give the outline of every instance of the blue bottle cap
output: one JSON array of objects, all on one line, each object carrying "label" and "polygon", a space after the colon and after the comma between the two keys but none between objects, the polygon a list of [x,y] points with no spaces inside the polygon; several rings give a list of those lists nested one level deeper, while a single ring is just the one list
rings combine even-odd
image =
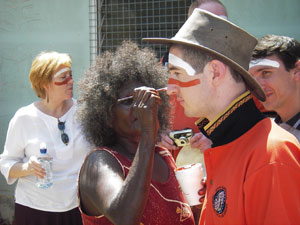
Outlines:
[{"label": "blue bottle cap", "polygon": [[47,150],[46,143],[42,142],[40,145],[40,153],[42,154],[46,154],[47,152]]}]

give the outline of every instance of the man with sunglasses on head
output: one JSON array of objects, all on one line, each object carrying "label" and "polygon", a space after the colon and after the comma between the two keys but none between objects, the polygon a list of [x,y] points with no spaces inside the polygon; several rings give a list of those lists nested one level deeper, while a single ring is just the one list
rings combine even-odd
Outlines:
[{"label": "man with sunglasses on head", "polygon": [[278,115],[276,116],[275,120],[280,126],[296,136],[299,142],[300,140],[300,43],[293,38],[284,36],[271,35],[267,35],[260,39],[253,52],[252,57],[252,61],[250,62],[249,71],[262,87],[266,95],[266,101],[262,102],[265,109],[269,111],[276,111]]},{"label": "man with sunglasses on head", "polygon": [[[81,131],[79,123],[75,117],[77,103],[73,96],[73,82],[71,66],[71,59],[68,54],[55,52],[41,52],[34,60],[32,64],[29,76],[32,88],[40,99],[29,105],[21,108],[14,115],[9,124],[4,150],[0,157],[0,166],[1,172],[6,179],[8,184],[12,184],[18,180],[15,192],[15,206],[14,225],[82,225],[81,216],[78,208],[77,193],[77,179],[80,167],[90,147]],[[44,189],[37,187],[37,178],[44,178],[46,174],[44,169],[37,158],[40,154],[40,147],[41,143],[45,143],[47,147],[47,154],[52,158],[53,186]]]},{"label": "man with sunglasses on head", "polygon": [[207,174],[206,191],[205,197],[200,218],[200,224],[298,224],[300,220],[300,191],[299,187],[300,177],[300,146],[296,138],[288,132],[281,128],[269,118],[265,117],[257,108],[252,98],[251,93],[263,102],[266,98],[262,88],[248,72],[252,51],[257,43],[256,38],[234,24],[222,18],[200,9],[195,9],[192,14],[172,39],[164,38],[145,38],[144,40],[152,43],[167,44],[170,48],[168,67],[172,81],[176,85],[173,91],[182,106],[186,115],[192,117],[203,117],[207,119],[200,129],[205,137],[209,138],[212,142],[212,148],[207,149],[204,153]]}]

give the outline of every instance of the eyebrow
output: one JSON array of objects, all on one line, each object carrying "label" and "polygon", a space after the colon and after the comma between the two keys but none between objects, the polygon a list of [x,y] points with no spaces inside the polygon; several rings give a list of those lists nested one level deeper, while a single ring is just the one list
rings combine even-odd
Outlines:
[{"label": "eyebrow", "polygon": [[265,66],[261,68],[255,71],[260,72],[267,69],[277,69],[275,67],[269,66]]},{"label": "eyebrow", "polygon": [[181,73],[187,72],[183,69],[184,68],[178,67],[172,65],[169,67],[168,68],[169,73],[171,71],[177,71]]},{"label": "eyebrow", "polygon": [[[180,70],[180,69],[174,66],[172,66],[168,67],[169,72],[171,70]],[[169,63],[169,65],[170,65],[170,64]]]}]

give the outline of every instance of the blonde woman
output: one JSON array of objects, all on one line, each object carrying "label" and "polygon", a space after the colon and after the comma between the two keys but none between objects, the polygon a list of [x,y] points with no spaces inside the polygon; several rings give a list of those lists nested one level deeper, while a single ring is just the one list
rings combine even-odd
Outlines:
[{"label": "blonde woman", "polygon": [[[4,151],[0,157],[0,166],[2,174],[5,176],[8,184],[12,184],[18,180],[15,192],[15,219],[14,224],[19,225],[23,225],[27,224],[34,225],[71,225],[82,224],[76,195],[77,187],[77,178],[80,167],[85,156],[90,148],[81,131],[78,123],[75,118],[76,105],[76,101],[73,97],[73,83],[71,65],[71,59],[68,54],[53,52],[41,52],[34,60],[32,64],[29,76],[32,88],[40,99],[27,106],[20,108],[15,114],[11,120],[8,128]],[[37,159],[41,142],[45,142],[47,146],[47,152],[53,159],[52,165],[53,173],[53,183],[50,188],[42,189],[36,186],[37,177],[41,178],[46,175],[44,170],[41,166]]]}]

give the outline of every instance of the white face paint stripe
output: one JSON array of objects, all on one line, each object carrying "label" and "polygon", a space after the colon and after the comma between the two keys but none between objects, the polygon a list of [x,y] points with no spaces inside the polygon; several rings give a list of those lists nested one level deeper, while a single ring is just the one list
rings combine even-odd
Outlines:
[{"label": "white face paint stripe", "polygon": [[186,62],[180,58],[170,53],[169,54],[168,62],[173,65],[181,68],[185,70],[189,76],[193,76],[197,73],[196,72],[191,65]]},{"label": "white face paint stripe", "polygon": [[70,68],[64,68],[60,70],[54,74],[54,78],[58,77],[60,75],[65,72],[70,71]]},{"label": "white face paint stripe", "polygon": [[258,59],[250,61],[249,68],[250,69],[257,66],[268,66],[276,68],[279,68],[280,67],[280,63],[274,60],[267,59],[263,58],[264,59]]}]

